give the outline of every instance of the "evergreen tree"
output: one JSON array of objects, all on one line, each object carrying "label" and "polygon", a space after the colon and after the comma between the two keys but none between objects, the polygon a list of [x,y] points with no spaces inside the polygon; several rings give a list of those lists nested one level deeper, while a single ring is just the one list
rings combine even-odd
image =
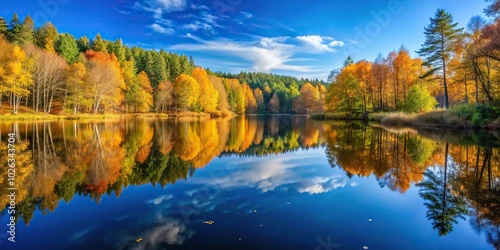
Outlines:
[{"label": "evergreen tree", "polygon": [[[344,60],[343,66],[346,67],[354,63],[354,62],[350,55],[349,55],[345,61]],[[308,82],[308,79],[305,80]]]},{"label": "evergreen tree", "polygon": [[111,52],[113,52],[116,56],[121,64],[126,60],[125,48],[123,46],[121,39],[116,39],[114,43],[112,44],[112,48]]},{"label": "evergreen tree", "polygon": [[156,89],[157,88],[159,83],[168,79],[167,77],[166,70],[166,63],[163,57],[158,52],[154,51],[153,53],[152,51],[152,58],[153,64],[150,70],[151,70],[150,81],[151,79],[151,86]]},{"label": "evergreen tree", "polygon": [[52,23],[48,22],[36,30],[35,35],[35,44],[39,47],[45,49],[49,51],[55,51],[54,44],[54,43],[58,38],[58,32],[54,25]]},{"label": "evergreen tree", "polygon": [[8,27],[6,20],[4,18],[0,17],[0,34],[5,35],[7,35]]},{"label": "evergreen tree", "polygon": [[60,55],[69,63],[73,63],[77,60],[79,53],[79,49],[77,43],[75,39],[71,34],[65,33],[66,34],[61,34],[54,44],[56,52]]},{"label": "evergreen tree", "polygon": [[106,46],[106,45],[101,36],[99,33],[97,33],[95,38],[92,42],[92,50],[97,51],[95,52],[100,51],[106,53],[108,52]]},{"label": "evergreen tree", "polygon": [[170,79],[172,81],[176,79],[182,72],[180,60],[180,58],[179,56],[175,54],[171,54],[170,57]]},{"label": "evergreen tree", "polygon": [[77,42],[78,48],[80,52],[84,52],[90,49],[90,44],[89,39],[85,36],[81,37],[77,40]]},{"label": "evergreen tree", "polygon": [[20,20],[17,14],[15,13],[14,13],[11,20],[9,24],[9,29],[7,33],[8,40],[17,45],[22,45],[30,41],[29,36],[29,31],[26,27]]},{"label": "evergreen tree", "polygon": [[427,76],[432,75],[440,70],[443,80],[445,104],[446,109],[449,109],[449,102],[447,78],[447,65],[451,58],[453,53],[454,47],[462,36],[462,29],[457,27],[458,23],[453,23],[453,17],[442,9],[438,9],[435,15],[435,17],[430,19],[431,23],[426,27],[424,32],[426,39],[422,47],[417,53],[425,58],[424,65],[431,66],[433,67],[424,75]]}]

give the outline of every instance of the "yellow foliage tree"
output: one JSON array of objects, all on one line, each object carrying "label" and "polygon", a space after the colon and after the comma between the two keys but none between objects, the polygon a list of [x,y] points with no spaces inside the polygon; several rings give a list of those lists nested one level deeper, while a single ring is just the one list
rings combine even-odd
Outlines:
[{"label": "yellow foliage tree", "polygon": [[217,104],[219,99],[219,95],[218,91],[214,88],[213,83],[210,81],[206,72],[203,68],[198,67],[193,70],[192,76],[195,78],[199,85],[200,94],[199,95],[199,102],[201,109],[205,112],[213,112],[217,111]]},{"label": "yellow foliage tree", "polygon": [[185,110],[187,109],[192,110],[196,109],[196,108],[200,94],[200,88],[195,78],[185,74],[181,74],[174,82],[174,95],[176,100],[176,104],[178,108]]},{"label": "yellow foliage tree", "polygon": [[33,84],[33,80],[31,70],[33,66],[33,60],[26,55],[26,54],[19,46],[15,45],[16,46],[7,46],[6,50],[7,52],[2,53],[0,60],[3,63],[0,66],[0,82],[3,87],[0,87],[0,93],[10,93],[13,97],[13,114],[17,114],[22,98],[28,97],[31,93],[30,88]]},{"label": "yellow foliage tree", "polygon": [[152,89],[150,81],[147,75],[144,71],[143,71],[138,74],[137,79],[139,87],[140,87],[138,93],[138,103],[136,112],[137,111],[142,112],[146,112],[150,111],[151,107],[152,107],[153,103]]},{"label": "yellow foliage tree", "polygon": [[72,93],[72,98],[69,99],[72,100],[68,103],[71,103],[73,107],[73,114],[77,115],[76,114],[79,108],[80,104],[85,102],[85,99],[83,93],[85,93],[84,77],[86,73],[86,69],[84,63],[74,63],[67,68],[66,73],[67,77],[66,78],[69,88]]},{"label": "yellow foliage tree", "polygon": [[243,83],[242,86],[245,96],[245,109],[247,113],[256,113],[257,111],[257,102],[253,92],[251,88],[245,83]]}]

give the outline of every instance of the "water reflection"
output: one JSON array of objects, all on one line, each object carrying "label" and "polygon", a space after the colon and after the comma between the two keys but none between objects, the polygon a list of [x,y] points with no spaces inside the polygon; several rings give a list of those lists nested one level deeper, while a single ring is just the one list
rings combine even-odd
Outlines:
[{"label": "water reflection", "polygon": [[[199,169],[204,167],[216,157],[241,156],[241,159],[230,163],[231,167],[193,184],[210,184],[226,190],[250,187],[265,193],[270,191],[285,190],[308,194],[326,193],[340,187],[359,185],[350,178],[375,176],[380,186],[403,194],[413,186],[417,187],[427,209],[427,216],[439,236],[449,234],[455,225],[467,216],[472,227],[478,233],[484,232],[489,243],[495,247],[500,247],[500,161],[499,138],[497,134],[464,133],[462,137],[450,132],[415,131],[411,130],[391,131],[356,123],[315,122],[304,117],[282,116],[247,116],[230,119],[198,121],[140,119],[93,122],[67,121],[28,123],[16,122],[0,124],[2,142],[8,132],[15,131],[17,140],[16,148],[17,174],[16,180],[18,209],[16,217],[28,225],[37,211],[47,214],[55,211],[60,201],[70,202],[76,194],[85,196],[99,204],[104,195],[114,194],[119,197],[125,187],[148,184],[165,186],[190,177]],[[189,222],[182,210],[211,211],[221,206],[221,200],[203,196],[195,206],[179,203],[174,206],[181,208],[181,214],[174,218],[162,212],[174,203],[172,195],[163,195],[150,200],[149,204],[162,206],[161,210],[151,212],[142,247],[147,248],[164,245],[180,245],[194,234],[183,224]],[[342,170],[346,175],[336,175],[313,168],[304,169],[304,166],[316,165],[315,159],[308,156],[308,151],[279,157],[283,154],[312,148],[324,148],[330,167]],[[3,177],[0,187],[0,202],[4,205],[8,204],[7,190],[8,180]],[[128,232],[121,232],[119,248],[128,248],[133,236]],[[4,142],[0,146],[0,162],[6,162],[7,147]],[[83,233],[74,235],[75,240],[88,232],[83,229]],[[254,157],[269,157],[264,161],[256,161]],[[7,165],[1,165],[0,172],[6,172]],[[232,210],[225,207],[225,214]],[[198,190],[189,193],[195,196]]]}]

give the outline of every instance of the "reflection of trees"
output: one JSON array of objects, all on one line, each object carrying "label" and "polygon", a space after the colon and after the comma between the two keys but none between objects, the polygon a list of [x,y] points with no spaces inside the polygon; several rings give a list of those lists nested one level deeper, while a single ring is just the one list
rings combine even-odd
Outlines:
[{"label": "reflection of trees", "polygon": [[425,146],[427,151],[432,153],[434,150],[434,145],[430,140],[422,138],[414,134],[406,133],[401,135],[393,134],[381,129],[377,129],[356,124],[333,124],[331,129],[327,131],[327,145],[326,154],[332,167],[338,166],[344,170],[349,177],[355,175],[365,177],[374,175],[378,178],[381,185],[387,186],[392,190],[398,191],[403,193],[410,187],[411,183],[416,183],[422,180],[422,173],[426,162],[429,161],[430,155],[428,154],[419,155],[420,158],[416,159],[415,155],[420,153]]},{"label": "reflection of trees", "polygon": [[454,194],[448,185],[448,171],[449,159],[448,155],[449,151],[449,145],[446,143],[445,156],[445,161],[444,168],[440,170],[439,175],[435,174],[432,170],[428,169],[423,175],[427,178],[422,182],[416,185],[421,188],[419,192],[420,195],[425,201],[424,205],[428,208],[427,214],[427,218],[432,221],[433,228],[438,230],[440,235],[446,235],[453,230],[453,224],[456,224],[458,218],[466,219],[463,217],[467,212],[466,206],[463,198]]},{"label": "reflection of trees", "polygon": [[97,199],[102,194],[118,179],[124,159],[124,151],[121,145],[123,138],[123,132],[115,127],[104,129],[105,124],[91,124],[90,132],[91,134],[86,140],[87,146],[82,152],[83,159],[87,159],[88,167],[85,176],[84,185],[84,193],[86,194],[97,195]]},{"label": "reflection of trees", "polygon": [[500,172],[500,151],[498,148],[469,146],[457,146],[452,149],[452,154],[456,159],[460,159],[459,164],[459,170],[453,180],[466,198],[471,208],[470,217],[470,223],[473,229],[479,233],[484,231],[487,241],[496,248],[500,248],[500,182],[499,178]]},{"label": "reflection of trees", "polygon": [[[1,175],[0,176],[0,204],[7,204],[9,201],[9,190],[7,189],[12,187],[17,188],[16,193],[16,204],[31,204],[31,199],[29,186],[34,170],[31,146],[30,141],[27,139],[25,134],[21,136],[19,129],[19,125],[17,122],[11,124],[7,123],[8,132],[3,131],[0,125],[0,137],[1,141],[0,146],[0,171]],[[8,152],[7,133],[9,133],[13,131],[15,140],[15,166],[16,173],[15,186],[10,186],[8,176],[8,158],[9,160]],[[23,211],[17,210],[16,220],[22,217],[27,224],[32,219]],[[33,212],[30,213],[30,217],[36,208],[33,206]]]}]

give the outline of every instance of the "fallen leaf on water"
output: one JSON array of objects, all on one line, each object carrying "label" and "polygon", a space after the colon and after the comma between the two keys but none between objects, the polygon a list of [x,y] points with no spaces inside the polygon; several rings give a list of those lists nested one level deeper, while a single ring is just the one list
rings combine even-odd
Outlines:
[{"label": "fallen leaf on water", "polygon": [[369,222],[372,222],[372,219],[368,219]]},{"label": "fallen leaf on water", "polygon": [[210,225],[214,224],[214,221],[210,221],[212,220],[208,221],[205,221],[202,223]]},{"label": "fallen leaf on water", "polygon": [[257,210],[253,210],[254,213],[257,213]]},{"label": "fallen leaf on water", "polygon": [[138,243],[142,241],[144,239],[140,238],[137,238],[136,241]]}]

